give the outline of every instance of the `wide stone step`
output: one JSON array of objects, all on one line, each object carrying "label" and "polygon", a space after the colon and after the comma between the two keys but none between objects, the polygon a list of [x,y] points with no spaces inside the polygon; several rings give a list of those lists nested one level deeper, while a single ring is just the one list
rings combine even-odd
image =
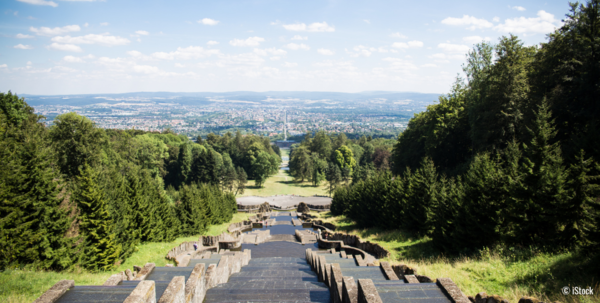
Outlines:
[{"label": "wide stone step", "polygon": [[123,302],[131,293],[137,285],[131,285],[127,286],[76,286],[69,290],[55,302],[61,303],[82,302]]},{"label": "wide stone step", "polygon": [[214,288],[209,290],[208,291],[204,303],[222,302],[284,302],[307,303],[309,302],[330,303],[330,295],[329,290],[295,289],[283,289],[278,291],[274,291],[271,289],[222,289]]},{"label": "wide stone step", "polygon": [[297,266],[302,266],[311,267],[305,262],[284,262],[278,263],[258,262],[249,262],[248,266],[254,266],[273,267],[278,267]]},{"label": "wide stone step", "polygon": [[289,266],[282,267],[276,266],[247,266],[247,268],[244,268],[244,271],[251,271],[255,272],[258,271],[263,271],[268,270],[266,271],[281,270],[296,270],[307,271],[311,271],[310,267],[303,266],[291,265]]},{"label": "wide stone step", "polygon": [[256,280],[244,281],[239,280],[233,281],[228,281],[228,283],[218,285],[216,289],[224,288],[222,289],[271,289],[275,291],[278,291],[286,289],[329,289],[323,283],[317,282],[312,282],[304,281],[297,279],[275,280],[258,280],[254,279]]},{"label": "wide stone step", "polygon": [[257,258],[251,259],[249,263],[281,263],[298,262],[302,262],[306,263],[305,259],[304,258],[284,257],[268,257],[266,258]]},{"label": "wide stone step", "polygon": [[386,283],[376,282],[374,280],[374,285],[378,292],[383,303],[402,302],[410,303],[408,302],[447,303],[452,302],[435,283],[426,283],[412,284],[396,285],[392,286]]},{"label": "wide stone step", "polygon": [[288,271],[284,270],[264,270],[260,271],[243,271],[235,275],[241,277],[295,277],[299,278],[308,277],[313,277],[317,275],[313,272],[309,271],[293,270]]},{"label": "wide stone step", "polygon": [[193,267],[197,264],[203,263],[206,264],[205,269],[205,271],[209,264],[218,264],[220,261],[220,259],[191,259],[187,267]]},{"label": "wide stone step", "polygon": [[294,281],[313,282],[319,282],[319,280],[317,276],[304,277],[300,278],[296,277],[283,277],[279,276],[271,277],[264,277],[244,276],[231,276],[229,280],[229,282],[247,281],[279,281],[290,280]]},{"label": "wide stone step", "polygon": [[146,280],[163,281],[170,281],[176,276],[184,276],[186,281],[190,275],[194,268],[195,267],[156,267],[146,278]]}]

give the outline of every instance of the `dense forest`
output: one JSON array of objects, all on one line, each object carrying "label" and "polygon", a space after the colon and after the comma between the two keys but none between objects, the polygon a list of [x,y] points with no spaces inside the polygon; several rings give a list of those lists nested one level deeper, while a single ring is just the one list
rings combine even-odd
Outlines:
[{"label": "dense forest", "polygon": [[358,139],[348,139],[344,133],[335,135],[320,131],[313,134],[308,132],[301,142],[292,146],[290,153],[290,159],[289,163],[290,173],[296,180],[302,182],[306,180],[311,181],[315,187],[327,180],[329,186],[329,191],[333,192],[338,187],[348,183],[352,180],[356,181],[366,179],[372,175],[378,170],[389,170],[391,153],[395,140],[379,138],[374,140],[371,136],[363,136]]},{"label": "dense forest", "polygon": [[136,130],[107,130],[96,127],[92,121],[75,113],[68,113],[57,116],[52,126],[46,127],[41,117],[23,99],[9,92],[0,95],[0,269],[15,267],[61,270],[78,266],[94,271],[110,269],[132,255],[139,243],[147,241],[171,241],[180,236],[203,234],[210,225],[229,221],[237,210],[235,194],[243,193],[247,178],[254,179],[259,183],[277,170],[282,160],[266,138],[229,133],[223,136],[209,134],[207,140],[192,143],[187,137],[169,132],[153,133]]},{"label": "dense forest", "polygon": [[410,231],[421,237],[429,237],[443,253],[467,253],[498,245],[514,247],[535,247],[551,250],[579,248],[597,255],[600,248],[600,165],[600,1],[594,0],[584,4],[572,4],[563,26],[548,36],[548,41],[538,46],[526,46],[515,36],[502,37],[496,44],[484,43],[476,45],[468,54],[463,68],[466,78],[457,78],[450,93],[439,98],[438,102],[412,118],[406,131],[399,135],[391,156],[391,171],[384,170],[335,190],[332,206],[332,213],[346,215],[362,226]]}]

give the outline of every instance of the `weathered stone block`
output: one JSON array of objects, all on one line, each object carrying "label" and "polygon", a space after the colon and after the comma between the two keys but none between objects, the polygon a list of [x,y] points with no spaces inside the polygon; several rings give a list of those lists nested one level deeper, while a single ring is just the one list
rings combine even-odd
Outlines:
[{"label": "weathered stone block", "polygon": [[104,286],[115,286],[122,282],[120,281],[127,280],[127,278],[124,272],[120,272],[120,273],[112,275],[107,280],[103,285]]},{"label": "weathered stone block", "polygon": [[209,264],[206,270],[205,277],[205,290],[207,290],[214,287],[218,284],[216,280],[217,276],[217,265],[215,264]]},{"label": "weathered stone block", "polygon": [[341,258],[346,258],[346,252],[345,251],[341,251],[340,254]]},{"label": "weathered stone block", "polygon": [[185,285],[185,303],[202,303],[204,299],[206,291],[205,284],[205,264],[203,263],[196,264]]},{"label": "weathered stone block", "polygon": [[356,263],[357,261],[358,266],[367,266],[367,261],[366,263],[361,255],[355,255]]},{"label": "weathered stone block", "polygon": [[399,279],[394,272],[392,268],[389,264],[388,262],[382,261],[381,263],[380,261],[380,266],[386,276],[387,279],[390,280],[399,280]]},{"label": "weathered stone block", "polygon": [[143,280],[154,270],[155,266],[155,264],[153,263],[147,263],[138,273],[135,278],[135,280],[139,281]]},{"label": "weathered stone block", "polygon": [[331,264],[330,287],[330,291],[331,301],[334,303],[342,303],[342,293],[343,283],[341,269],[338,263]]},{"label": "weathered stone block", "polygon": [[450,278],[438,278],[436,282],[436,283],[442,290],[445,294],[451,297],[454,302],[455,303],[470,303],[469,299],[462,292]]},{"label": "weathered stone block", "polygon": [[479,292],[475,297],[475,303],[487,303],[487,294],[484,292]]},{"label": "weathered stone block", "polygon": [[518,303],[539,303],[539,300],[535,298],[526,296],[525,296],[521,298]]},{"label": "weathered stone block", "polygon": [[343,277],[342,280],[342,302],[345,303],[357,303],[358,301],[358,289],[356,284],[354,281],[353,277]]},{"label": "weathered stone block", "polygon": [[405,275],[404,278],[405,282],[408,283],[420,283],[418,279],[413,275]]},{"label": "weathered stone block", "polygon": [[433,283],[433,281],[430,277],[422,275],[416,275],[415,273],[415,276],[421,284],[422,283]]},{"label": "weathered stone block", "polygon": [[331,287],[330,283],[331,269],[331,264],[326,264],[325,268],[324,283],[329,287]]},{"label": "weathered stone block", "polygon": [[155,282],[150,280],[148,281],[141,281],[128,297],[126,299],[123,303],[156,303],[156,295]]},{"label": "weathered stone block", "polygon": [[358,303],[383,303],[371,279],[358,279]]},{"label": "weathered stone block", "polygon": [[185,276],[175,276],[171,281],[157,303],[185,303],[191,301],[186,301],[185,292]]},{"label": "weathered stone block", "polygon": [[33,303],[53,303],[57,301],[62,295],[70,289],[74,287],[74,280],[61,280],[53,285],[50,289],[45,292],[38,298]]}]

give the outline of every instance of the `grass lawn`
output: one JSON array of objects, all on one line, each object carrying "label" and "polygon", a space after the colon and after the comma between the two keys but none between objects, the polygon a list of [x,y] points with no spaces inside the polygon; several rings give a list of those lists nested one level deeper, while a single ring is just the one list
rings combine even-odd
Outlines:
[{"label": "grass lawn", "polygon": [[[600,302],[600,275],[591,268],[598,268],[598,264],[572,252],[556,253],[547,253],[529,250],[520,250],[507,248],[490,251],[486,250],[475,256],[447,257],[439,254],[431,244],[431,238],[416,238],[409,234],[398,230],[384,231],[377,228],[360,229],[350,220],[342,216],[333,216],[328,212],[323,213],[311,212],[322,220],[336,224],[339,232],[357,235],[362,239],[379,244],[391,253],[389,258],[383,259],[393,264],[405,264],[417,269],[417,273],[431,278],[450,277],[466,295],[474,296],[480,292],[499,295],[515,303],[523,296],[532,296],[547,302],[553,301],[568,302]],[[585,289],[590,286],[594,289],[594,296],[565,296],[560,292],[563,286],[578,286]]]},{"label": "grass lawn", "polygon": [[[324,195],[328,195],[328,187],[325,182],[316,187],[312,185],[312,183],[307,181],[303,182],[295,182],[293,177],[289,175],[288,171],[280,169],[278,173],[268,178],[261,188],[257,187],[254,180],[249,180],[247,184],[247,188],[241,196],[261,196],[284,195],[293,194],[303,196]],[[289,157],[289,149],[282,149],[282,157]],[[288,164],[284,162],[284,166]]]},{"label": "grass lawn", "polygon": [[[8,302],[12,303],[19,302],[32,302],[58,281],[63,279],[74,280],[76,285],[101,285],[113,274],[123,271],[128,268],[132,269],[134,265],[142,266],[147,263],[154,263],[158,266],[164,266],[171,262],[165,259],[165,256],[169,250],[183,242],[197,240],[199,235],[195,236],[177,238],[174,242],[156,243],[152,242],[140,244],[137,251],[121,265],[117,268],[109,272],[93,273],[83,270],[77,270],[66,272],[19,270],[7,270],[0,273],[0,302]],[[244,213],[236,213],[231,221],[223,224],[210,226],[205,235],[215,236],[224,232],[231,223],[239,222],[247,219],[252,214]]]}]

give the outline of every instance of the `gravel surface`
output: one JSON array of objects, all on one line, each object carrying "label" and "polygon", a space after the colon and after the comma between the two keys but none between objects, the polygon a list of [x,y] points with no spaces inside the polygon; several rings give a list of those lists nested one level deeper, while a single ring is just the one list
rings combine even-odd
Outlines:
[{"label": "gravel surface", "polygon": [[255,205],[267,202],[271,205],[275,205],[281,207],[286,207],[296,205],[302,202],[313,205],[326,205],[331,204],[331,198],[327,197],[304,197],[288,195],[281,195],[277,196],[263,197],[254,196],[240,197],[236,199],[238,204],[245,205]]}]

